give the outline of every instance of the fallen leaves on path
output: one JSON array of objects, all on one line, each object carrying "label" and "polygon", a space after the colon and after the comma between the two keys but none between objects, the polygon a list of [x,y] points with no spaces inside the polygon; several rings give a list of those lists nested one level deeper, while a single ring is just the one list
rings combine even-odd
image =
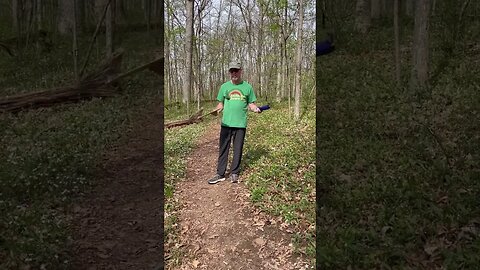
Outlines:
[{"label": "fallen leaves on path", "polygon": [[294,253],[288,226],[279,219],[271,217],[255,208],[249,200],[249,193],[243,183],[233,184],[226,180],[215,185],[210,185],[205,181],[215,173],[218,150],[218,139],[219,127],[213,127],[201,139],[188,160],[186,179],[177,183],[174,196],[182,207],[178,212],[178,224],[180,232],[178,241],[184,245],[181,249],[181,264],[175,266],[167,264],[167,269],[233,269],[237,270],[286,269],[311,269],[302,255]]}]

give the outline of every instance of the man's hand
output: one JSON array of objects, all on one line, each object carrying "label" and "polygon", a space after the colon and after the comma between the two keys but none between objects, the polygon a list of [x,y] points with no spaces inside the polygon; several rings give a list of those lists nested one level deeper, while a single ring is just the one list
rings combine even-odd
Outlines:
[{"label": "man's hand", "polygon": [[219,112],[223,110],[223,103],[218,103],[216,107],[216,111]]},{"label": "man's hand", "polygon": [[261,111],[256,105],[255,103],[250,103],[249,106],[250,110],[257,113],[260,113]]}]

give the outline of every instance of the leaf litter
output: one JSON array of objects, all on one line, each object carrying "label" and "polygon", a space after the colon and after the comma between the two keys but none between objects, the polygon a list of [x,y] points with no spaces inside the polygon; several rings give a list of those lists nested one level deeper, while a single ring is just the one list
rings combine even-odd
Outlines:
[{"label": "leaf litter", "polygon": [[[181,257],[179,265],[167,261],[167,269],[211,269],[311,269],[305,257],[301,254],[294,253],[290,234],[286,232],[288,226],[281,221],[267,215],[252,205],[249,200],[249,192],[243,183],[232,184],[227,180],[211,186],[205,181],[215,173],[218,150],[218,125],[212,128],[198,141],[198,147],[192,152],[188,161],[186,178],[177,183],[174,196],[183,207],[178,210],[178,224],[181,232],[178,237],[178,241],[185,244],[181,249]],[[174,245],[166,246],[166,254],[174,253]]]}]

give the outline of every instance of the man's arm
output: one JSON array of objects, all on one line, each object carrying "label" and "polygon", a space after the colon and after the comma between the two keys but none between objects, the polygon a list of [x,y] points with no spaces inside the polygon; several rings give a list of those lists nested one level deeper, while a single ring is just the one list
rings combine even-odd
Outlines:
[{"label": "man's arm", "polygon": [[223,102],[219,102],[216,107],[216,109],[219,113],[222,109],[223,111]]}]

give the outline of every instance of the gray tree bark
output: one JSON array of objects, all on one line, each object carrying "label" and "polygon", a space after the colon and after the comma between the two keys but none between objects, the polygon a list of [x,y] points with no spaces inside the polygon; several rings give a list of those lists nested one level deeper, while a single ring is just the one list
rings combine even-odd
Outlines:
[{"label": "gray tree bark", "polygon": [[371,0],[371,18],[377,19],[381,17],[382,11],[381,0]]},{"label": "gray tree bark", "polygon": [[399,0],[394,0],[394,25],[395,45],[395,78],[398,86],[400,86],[401,82],[400,57],[400,47],[399,26]]},{"label": "gray tree bark", "polygon": [[369,0],[357,0],[356,5],[355,29],[359,32],[363,34],[367,33],[370,26],[371,25],[370,12]]},{"label": "gray tree bark", "polygon": [[193,45],[193,24],[194,8],[194,4],[193,0],[186,0],[187,19],[186,20],[186,31],[185,54],[185,72],[183,86],[183,97],[182,102],[187,104],[187,112],[188,110],[188,105],[190,101],[190,95],[192,83],[192,67]]},{"label": "gray tree bark", "polygon": [[[106,15],[105,23],[106,39],[106,55],[108,58],[112,56],[114,49],[114,45],[113,41],[114,35],[114,16],[115,4],[115,0],[110,0],[111,2],[108,8]],[[108,0],[104,2],[107,4]]]},{"label": "gray tree bark", "polygon": [[287,96],[288,92],[287,81],[288,65],[286,51],[286,44],[289,34],[289,29],[287,29],[288,1],[283,6],[281,6],[283,14],[280,14],[279,7],[279,2],[276,7],[278,14],[277,22],[280,28],[280,32],[278,37],[279,45],[278,47],[279,51],[280,63],[277,67],[277,86],[276,101],[278,102]]},{"label": "gray tree bark", "polygon": [[280,34],[278,38],[279,42],[279,52],[280,62],[277,66],[277,85],[276,102],[280,102],[284,95],[283,96],[285,86],[284,67],[286,63],[285,64],[284,57],[283,40],[284,40],[282,35]]},{"label": "gray tree bark", "polygon": [[426,87],[428,82],[428,74],[429,68],[428,64],[429,52],[428,45],[429,35],[428,30],[429,18],[429,14],[430,0],[417,0],[415,8],[414,40],[413,41],[413,65],[411,79],[411,88],[413,89]]},{"label": "gray tree bark", "polygon": [[393,15],[393,1],[391,0],[382,0],[382,15],[386,15],[390,16]]},{"label": "gray tree bark", "polygon": [[42,10],[43,12],[42,5],[42,0],[37,0],[36,3],[36,16],[37,30],[41,30],[42,28]]},{"label": "gray tree bark", "polygon": [[264,16],[264,5],[263,1],[259,1],[259,22],[257,43],[257,47],[256,54],[257,52],[256,71],[256,82],[258,82],[258,86],[256,87],[256,91],[258,91],[260,97],[261,95],[262,97],[262,64],[263,46],[263,42],[264,36],[263,38]]},{"label": "gray tree bark", "polygon": [[79,81],[78,66],[78,48],[77,29],[77,0],[73,0],[73,28],[72,26],[73,32],[73,46],[72,50],[73,54],[74,70],[75,81]]},{"label": "gray tree bark", "polygon": [[403,0],[405,3],[405,14],[408,16],[412,16],[414,11],[414,7],[415,3],[414,0]]},{"label": "gray tree bark", "polygon": [[76,5],[76,20],[77,30],[79,33],[83,33],[85,32],[87,28],[85,16],[85,5],[86,5],[85,1],[81,0],[77,0]]},{"label": "gray tree bark", "polygon": [[[126,13],[124,3],[124,1],[120,0],[121,1],[117,1],[115,7],[116,5],[116,10],[115,12],[116,16],[115,16],[117,25],[118,24],[121,24],[126,23]],[[163,16],[163,14],[160,14],[160,16]]]},{"label": "gray tree bark", "polygon": [[[40,0],[36,0],[35,3],[35,13],[36,29],[38,33],[42,30],[42,14],[43,10],[42,5],[42,1]],[[40,40],[38,37],[35,43],[37,54],[40,50]]]},{"label": "gray tree bark", "polygon": [[142,5],[144,9],[144,14],[147,25],[147,31],[149,32],[151,28],[151,11],[152,13],[151,6],[151,1],[149,0],[144,0]]},{"label": "gray tree bark", "polygon": [[282,26],[282,55],[282,74],[281,85],[282,89],[281,94],[281,98],[289,97],[290,95],[290,90],[288,86],[288,63],[289,65],[287,58],[287,41],[289,36],[288,21],[288,0],[284,7],[284,14]]},{"label": "gray tree bark", "polygon": [[12,21],[13,31],[18,35],[20,32],[20,25],[19,20],[20,22],[19,15],[19,0],[12,0]]},{"label": "gray tree bark", "polygon": [[[166,7],[167,12],[164,16],[166,20],[165,19],[165,24],[166,28],[164,42],[165,62],[165,81],[164,79],[165,88],[167,91],[167,101],[170,102],[172,101],[172,83],[171,85],[172,70],[170,66],[170,39],[169,35],[171,30],[170,27],[171,16],[169,10],[170,6],[170,2],[168,0],[164,2]],[[162,16],[163,14],[159,15]]]},{"label": "gray tree bark", "polygon": [[64,35],[72,32],[73,28],[74,5],[73,0],[63,0],[58,2],[59,13],[58,20],[58,29],[59,33]]},{"label": "gray tree bark", "polygon": [[296,57],[295,80],[295,97],[294,114],[294,118],[298,120],[300,117],[300,110],[301,88],[301,76],[302,72],[301,68],[302,64],[302,51],[303,29],[303,20],[304,16],[303,5],[303,0],[299,0],[299,21],[297,27],[297,35],[298,41],[296,45]]}]

